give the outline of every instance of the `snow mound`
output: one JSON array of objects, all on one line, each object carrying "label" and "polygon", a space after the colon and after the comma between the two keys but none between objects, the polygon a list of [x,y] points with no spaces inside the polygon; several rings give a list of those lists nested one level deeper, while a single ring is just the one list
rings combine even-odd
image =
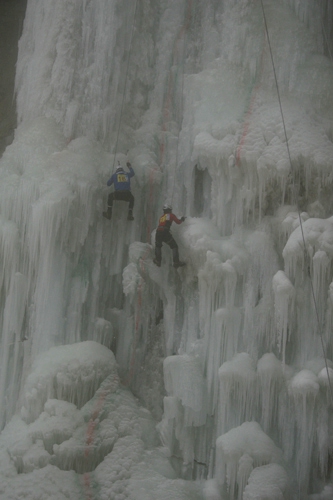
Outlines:
[{"label": "snow mound", "polygon": [[290,390],[294,397],[298,397],[302,396],[307,397],[316,397],[319,391],[319,384],[318,377],[310,370],[304,369],[297,373],[292,379],[290,383]]},{"label": "snow mound", "polygon": [[[166,500],[170,498],[177,500],[202,500],[201,485],[180,479],[170,464],[169,450],[162,448],[155,428],[156,424],[149,411],[141,407],[130,391],[120,386],[113,355],[108,349],[93,342],[52,348],[34,363],[34,369],[26,383],[26,398],[31,395],[30,404],[38,401],[38,397],[45,398],[50,394],[55,396],[46,400],[41,412],[32,422],[25,421],[18,415],[14,416],[0,435],[0,497],[15,500],[19,498],[47,500],[51,498],[78,500],[85,498],[109,498],[135,500]],[[87,402],[79,408],[72,402],[55,398],[67,395],[65,385],[70,382],[76,391],[84,391]],[[74,396],[82,403],[85,398]],[[86,382],[89,389],[83,389]],[[92,398],[88,395],[93,391]],[[26,407],[22,413],[27,413]]]},{"label": "snow mound", "polygon": [[247,486],[245,488],[243,496],[243,500],[284,500],[288,485],[289,482],[287,474],[283,467],[277,464],[269,464],[264,466],[255,468],[250,475]]},{"label": "snow mound", "polygon": [[323,252],[327,258],[332,259],[333,257],[333,218],[331,217],[327,219],[311,218],[302,222],[302,227],[298,226],[291,234],[283,250],[283,256],[285,263],[288,276],[295,277],[297,263],[304,264],[304,245],[311,259],[319,251]]},{"label": "snow mound", "polygon": [[111,373],[116,374],[116,363],[113,353],[105,347],[93,341],[87,341],[77,344],[54,347],[42,355],[38,356],[26,381],[24,393],[24,406],[21,413],[25,421],[29,423],[35,420],[42,412],[46,401],[53,398],[65,400],[73,403],[80,408],[90,399],[101,383]]},{"label": "snow mound", "polygon": [[216,442],[216,468],[218,481],[221,487],[226,483],[230,492],[230,497],[232,499],[237,486],[239,491],[243,491],[249,477],[254,468],[272,463],[281,463],[282,459],[282,452],[274,443],[270,437],[263,432],[260,426],[257,422],[245,422],[240,426],[233,429],[219,437]]}]

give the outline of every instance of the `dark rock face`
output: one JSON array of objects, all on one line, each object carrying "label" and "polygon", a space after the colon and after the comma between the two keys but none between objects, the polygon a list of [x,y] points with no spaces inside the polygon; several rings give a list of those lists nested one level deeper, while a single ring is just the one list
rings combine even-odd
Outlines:
[{"label": "dark rock face", "polygon": [[18,41],[22,30],[26,7],[27,0],[1,0],[0,5],[0,158],[3,153],[7,145],[12,142],[14,131],[16,127],[16,110],[14,89],[16,61],[17,59]]}]

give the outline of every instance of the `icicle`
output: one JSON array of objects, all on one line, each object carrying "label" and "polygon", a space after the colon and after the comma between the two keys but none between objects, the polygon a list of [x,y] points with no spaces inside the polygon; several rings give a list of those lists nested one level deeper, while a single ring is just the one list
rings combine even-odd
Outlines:
[{"label": "icicle", "polygon": [[[230,361],[223,363],[218,372],[220,384],[218,407],[218,433],[220,434],[225,432],[231,428],[253,418],[253,413],[256,395],[256,375],[254,362],[247,353],[239,353]],[[248,396],[252,393],[252,397]]]},{"label": "icicle", "polygon": [[235,308],[231,308],[227,309],[223,308],[216,311],[213,316],[210,334],[204,337],[206,354],[205,367],[208,391],[211,399],[210,401],[211,411],[214,411],[217,403],[219,388],[218,370],[225,359],[231,358],[236,354],[241,330],[242,318],[242,314],[240,310]]},{"label": "icicle", "polygon": [[239,460],[238,465],[237,478],[238,494],[237,498],[240,500],[243,498],[243,492],[246,485],[253,469],[253,459],[248,453],[244,453]]},{"label": "icicle", "polygon": [[265,433],[272,429],[277,418],[277,414],[279,402],[279,394],[284,382],[283,370],[280,360],[279,362],[273,353],[267,353],[257,362],[258,386],[258,390],[260,391],[259,400],[261,402],[262,422],[262,426]]},{"label": "icicle", "polygon": [[219,484],[221,488],[226,484],[227,485],[230,498],[235,498],[235,493],[238,487],[239,494],[238,498],[242,498],[242,488],[246,483],[253,468],[272,463],[279,464],[282,460],[282,453],[280,449],[276,447],[274,443],[262,430],[260,426],[257,422],[244,422],[240,427],[236,427],[225,434],[219,436],[216,442],[216,471]]},{"label": "icicle", "polygon": [[20,362],[22,353],[22,342],[27,341],[22,330],[23,323],[26,310],[27,290],[28,284],[25,276],[20,273],[15,273],[11,278],[10,288],[5,305],[2,329],[1,346],[0,391],[0,425],[2,429],[5,422],[8,421],[15,411],[16,403],[20,389],[20,382],[22,366]]},{"label": "icicle", "polygon": [[292,320],[294,314],[295,290],[292,284],[283,271],[278,271],[273,278],[273,286],[275,301],[275,317],[279,352],[282,352],[282,361],[285,365],[285,356],[286,346],[290,331],[293,325]]},{"label": "icicle", "polygon": [[186,355],[178,355],[165,358],[163,365],[164,367],[165,386],[167,391],[170,396],[176,396],[181,402],[184,409],[184,425],[189,426],[193,425],[196,426],[203,425],[206,420],[206,401],[203,376],[199,359]]},{"label": "icicle", "polygon": [[12,272],[12,270],[16,268],[18,264],[18,252],[19,234],[17,226],[13,222],[5,221],[0,219],[0,252],[2,264],[0,271],[0,290],[4,284],[5,295],[7,295],[9,291],[10,280]]},{"label": "icicle", "polygon": [[327,294],[327,290],[329,282],[329,278],[331,275],[331,262],[326,252],[319,250],[314,254],[312,261],[313,269],[313,281],[314,291],[319,319],[321,325],[322,323],[326,308]]},{"label": "icicle", "polygon": [[299,450],[298,459],[296,463],[297,476],[301,491],[306,491],[309,477],[313,439],[315,428],[315,406],[319,391],[319,382],[317,376],[310,370],[304,369],[297,373],[291,380],[289,386],[290,393],[294,400],[295,419],[297,424],[297,432],[299,443]]}]

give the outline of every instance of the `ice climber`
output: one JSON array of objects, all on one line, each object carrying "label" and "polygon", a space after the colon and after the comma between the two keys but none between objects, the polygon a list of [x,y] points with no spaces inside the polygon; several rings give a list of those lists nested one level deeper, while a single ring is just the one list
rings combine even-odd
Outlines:
[{"label": "ice climber", "polygon": [[172,222],[175,222],[176,224],[180,224],[185,221],[185,217],[181,217],[179,220],[172,212],[172,207],[169,205],[164,205],[163,210],[164,214],[160,217],[158,226],[156,230],[155,241],[155,257],[153,261],[157,266],[161,267],[162,253],[162,246],[163,242],[169,245],[172,250],[173,256],[173,266],[176,268],[181,267],[185,265],[185,263],[180,261],[179,258],[178,246],[171,233],[170,230]]},{"label": "ice climber", "polygon": [[128,173],[119,165],[116,170],[116,171],[107,182],[107,186],[111,186],[113,183],[115,191],[110,193],[108,196],[108,208],[106,212],[103,212],[103,216],[107,218],[107,219],[111,219],[112,215],[112,209],[114,200],[118,200],[125,201],[129,202],[127,220],[134,220],[133,213],[134,201],[134,197],[132,193],[131,194],[130,178],[134,176],[135,174],[130,162],[125,163],[129,169]]}]

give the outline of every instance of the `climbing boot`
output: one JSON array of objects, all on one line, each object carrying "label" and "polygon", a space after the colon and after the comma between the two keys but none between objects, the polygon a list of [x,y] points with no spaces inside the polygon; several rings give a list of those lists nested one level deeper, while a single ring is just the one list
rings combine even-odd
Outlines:
[{"label": "climbing boot", "polygon": [[178,262],[174,262],[173,266],[176,268],[182,267],[186,265],[186,263],[181,261],[176,261]]},{"label": "climbing boot", "polygon": [[134,220],[133,214],[131,208],[128,212],[127,220],[131,220],[130,221]]},{"label": "climbing boot", "polygon": [[181,267],[185,265],[185,263],[181,262],[179,258],[178,246],[177,248],[177,246],[172,249],[173,259],[173,266],[176,268]]},{"label": "climbing boot", "polygon": [[154,264],[158,266],[159,267],[161,267],[161,261],[160,261],[155,258],[153,260]]},{"label": "climbing boot", "polygon": [[108,209],[105,213],[104,211],[102,215],[109,220],[111,220],[112,214],[112,208],[110,207],[108,207]]}]

